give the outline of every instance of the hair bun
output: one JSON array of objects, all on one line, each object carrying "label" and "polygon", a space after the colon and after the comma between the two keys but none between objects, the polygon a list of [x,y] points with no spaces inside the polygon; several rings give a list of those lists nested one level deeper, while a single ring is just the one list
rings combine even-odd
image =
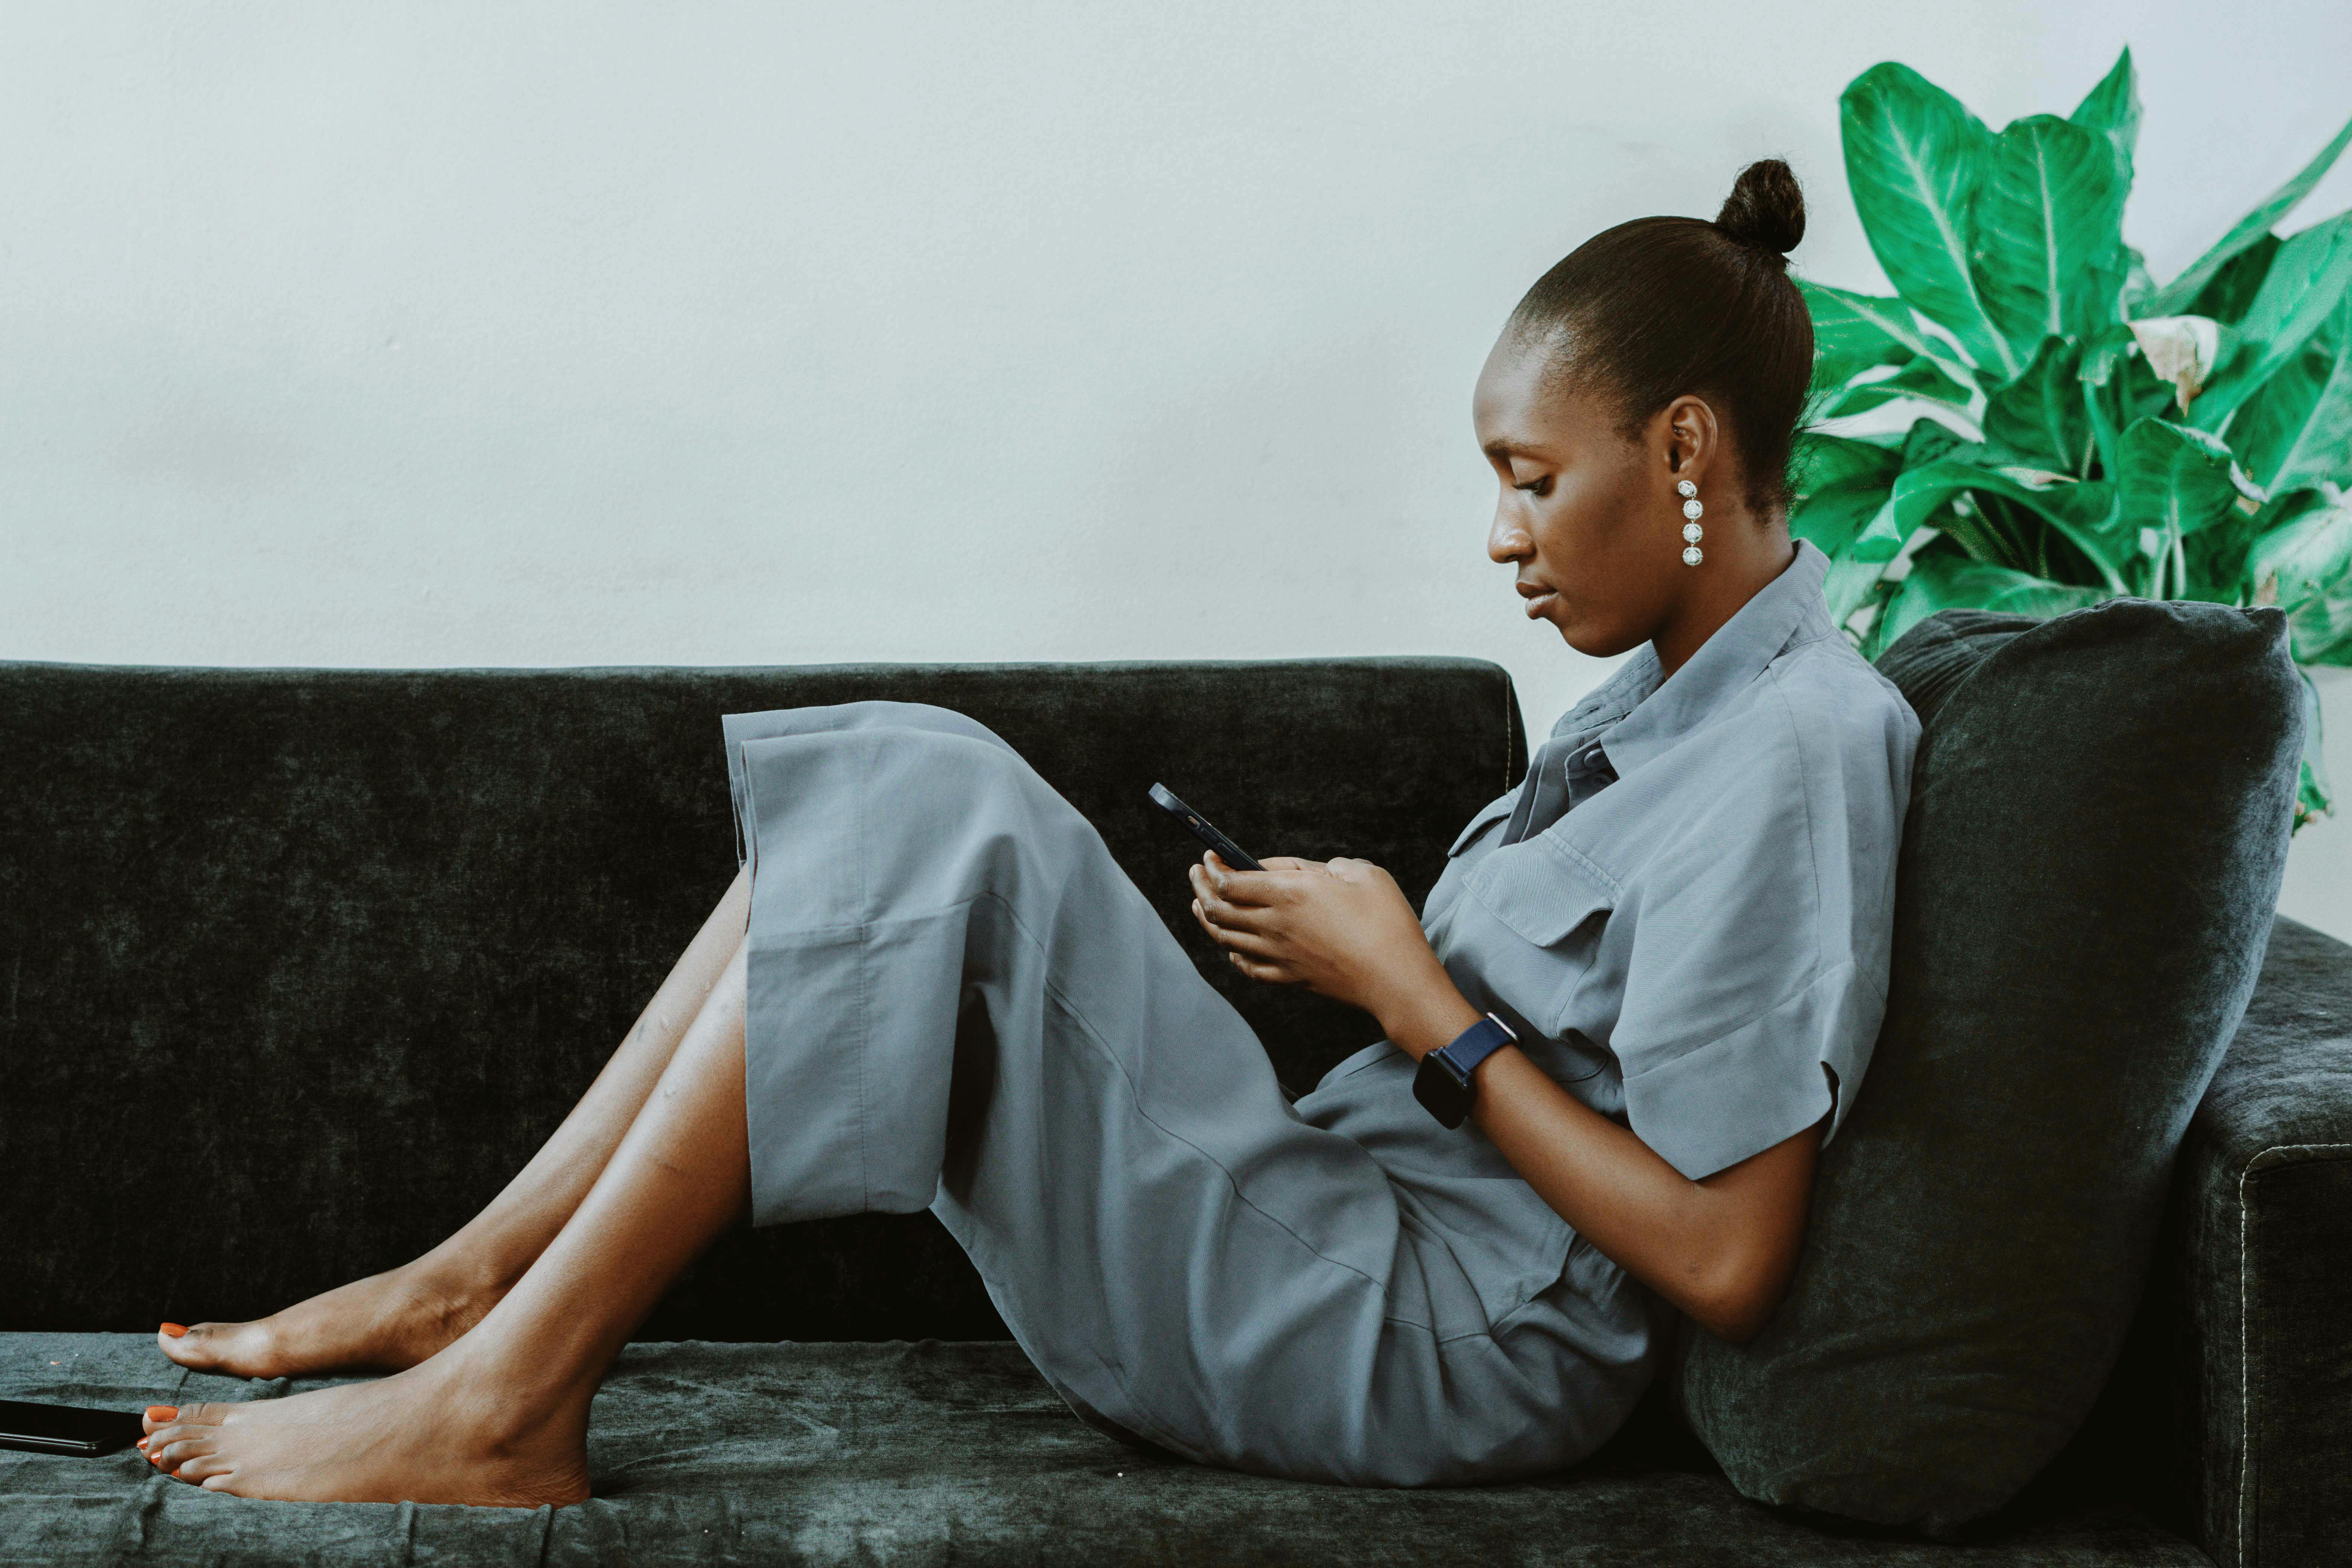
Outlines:
[{"label": "hair bun", "polygon": [[1805,211],[1801,189],[1790,165],[1780,159],[1769,158],[1753,162],[1740,172],[1714,224],[1735,242],[1782,258],[1801,242],[1805,229]]}]

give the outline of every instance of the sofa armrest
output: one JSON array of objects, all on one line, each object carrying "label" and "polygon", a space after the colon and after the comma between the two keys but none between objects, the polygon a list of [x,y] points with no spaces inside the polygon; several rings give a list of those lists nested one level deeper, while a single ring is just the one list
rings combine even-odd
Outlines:
[{"label": "sofa armrest", "polygon": [[2223,1568],[2309,1568],[2352,1559],[2352,946],[2279,916],[2246,1015],[2184,1138],[2166,1237],[2156,1265],[2179,1311],[2186,1364],[2175,1367],[2179,1451],[2173,1465],[2196,1535]]}]

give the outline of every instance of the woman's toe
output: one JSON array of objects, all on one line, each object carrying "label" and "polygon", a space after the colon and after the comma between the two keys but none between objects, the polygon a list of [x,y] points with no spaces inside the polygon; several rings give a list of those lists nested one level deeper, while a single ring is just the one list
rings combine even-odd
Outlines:
[{"label": "woman's toe", "polygon": [[173,1473],[176,1479],[198,1484],[215,1476],[225,1477],[232,1473],[235,1465],[225,1456],[212,1451],[194,1456],[180,1464]]},{"label": "woman's toe", "polygon": [[193,1367],[215,1366],[232,1349],[236,1332],[246,1325],[206,1322],[187,1326],[175,1334],[170,1331],[178,1325],[166,1324],[158,1330],[158,1344],[167,1357],[178,1363]]},{"label": "woman's toe", "polygon": [[191,1460],[213,1452],[214,1445],[211,1436],[207,1434],[173,1437],[150,1445],[150,1461],[165,1473],[176,1474],[181,1466]]},{"label": "woman's toe", "polygon": [[213,1404],[181,1406],[177,1419],[151,1426],[146,1452],[149,1461],[168,1473],[191,1458],[215,1451],[223,1432],[216,1413],[231,1409],[231,1405]]}]

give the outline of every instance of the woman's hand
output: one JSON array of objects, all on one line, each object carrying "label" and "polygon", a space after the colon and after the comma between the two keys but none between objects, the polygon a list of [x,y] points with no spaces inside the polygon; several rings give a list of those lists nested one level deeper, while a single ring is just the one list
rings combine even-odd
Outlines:
[{"label": "woman's hand", "polygon": [[1210,850],[1190,869],[1195,918],[1242,972],[1255,979],[1301,985],[1381,1017],[1401,986],[1426,985],[1432,971],[1444,976],[1414,910],[1388,871],[1368,861],[1340,858],[1324,863],[1281,856],[1262,861],[1265,869],[1255,872],[1233,868]]}]

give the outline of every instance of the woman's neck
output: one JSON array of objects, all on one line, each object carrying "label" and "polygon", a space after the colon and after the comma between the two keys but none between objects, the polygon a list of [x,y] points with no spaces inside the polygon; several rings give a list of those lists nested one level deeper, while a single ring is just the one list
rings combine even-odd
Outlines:
[{"label": "woman's neck", "polygon": [[1704,564],[1693,570],[1696,580],[1667,622],[1652,638],[1664,679],[1669,678],[1718,629],[1767,584],[1795,562],[1795,549],[1783,520],[1776,518],[1769,526],[1741,525],[1740,520],[1727,520],[1723,542],[1717,543],[1711,525]]}]

